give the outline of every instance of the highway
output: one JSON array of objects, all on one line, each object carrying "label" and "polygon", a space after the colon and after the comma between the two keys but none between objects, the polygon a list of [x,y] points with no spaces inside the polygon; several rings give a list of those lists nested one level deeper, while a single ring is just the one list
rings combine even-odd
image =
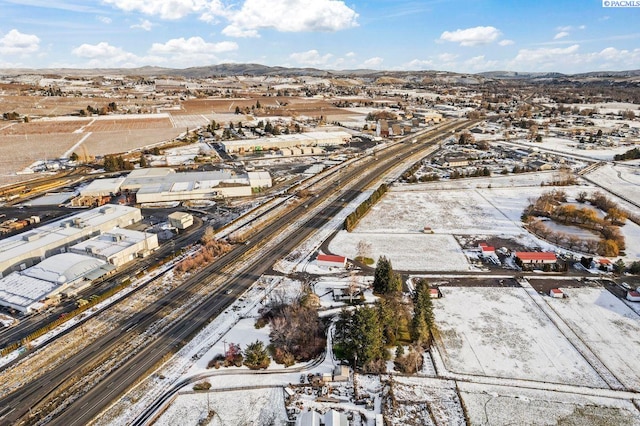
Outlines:
[{"label": "highway", "polygon": [[[312,233],[320,228],[354,198],[396,164],[397,159],[412,155],[451,135],[451,131],[474,124],[466,121],[446,125],[428,135],[430,143],[398,144],[377,153],[375,161],[366,160],[350,166],[340,178],[339,187],[327,185],[313,197],[288,212],[251,236],[252,245],[238,245],[223,257],[213,262],[200,272],[194,275],[183,284],[129,319],[113,326],[112,331],[102,336],[82,351],[71,355],[62,363],[39,378],[0,400],[0,425],[21,424],[33,424],[39,420],[40,415],[36,415],[44,405],[58,406],[63,399],[61,394],[68,385],[68,378],[82,376],[88,369],[93,368],[117,348],[120,342],[126,341],[139,334],[164,315],[165,309],[183,303],[206,281],[216,279],[223,268],[240,260],[251,250],[285,231],[293,223],[303,218],[308,217],[301,227],[259,257],[259,261],[250,262],[249,266],[235,273],[221,286],[179,320],[152,338],[125,362],[65,408],[52,414],[51,425],[84,425],[100,413],[162,360],[165,354],[174,352],[183,345],[214,317],[225,309],[279,259],[291,251]],[[342,196],[315,214],[312,209],[348,183],[352,185]],[[227,289],[233,289],[233,294],[226,294]]]}]

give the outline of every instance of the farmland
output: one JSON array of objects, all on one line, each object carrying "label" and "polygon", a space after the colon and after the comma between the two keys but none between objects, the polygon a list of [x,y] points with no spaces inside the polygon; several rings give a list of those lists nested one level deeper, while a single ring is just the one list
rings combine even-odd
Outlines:
[{"label": "farmland", "polygon": [[455,373],[589,386],[594,387],[604,387],[605,383],[521,288],[456,288],[442,287],[444,297],[435,304],[436,322],[438,326],[438,345],[447,369]]}]

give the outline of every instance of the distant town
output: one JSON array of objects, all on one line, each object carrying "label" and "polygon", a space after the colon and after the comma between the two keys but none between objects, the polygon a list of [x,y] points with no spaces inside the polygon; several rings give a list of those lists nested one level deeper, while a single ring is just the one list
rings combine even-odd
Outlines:
[{"label": "distant town", "polygon": [[640,260],[640,75],[639,71],[577,74],[496,72],[476,74],[428,71],[328,71],[235,64],[182,70],[151,68],[98,70],[1,70],[0,82],[0,340],[0,425],[85,424],[100,425],[394,425],[611,424],[640,425]]}]

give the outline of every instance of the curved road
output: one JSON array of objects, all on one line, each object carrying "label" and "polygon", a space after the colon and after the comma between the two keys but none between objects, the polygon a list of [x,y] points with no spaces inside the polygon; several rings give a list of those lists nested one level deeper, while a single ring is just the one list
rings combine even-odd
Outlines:
[{"label": "curved road", "polygon": [[[427,148],[430,144],[398,144],[386,150],[378,152],[376,161],[350,166],[346,176],[341,177],[342,186],[354,179],[354,186],[343,196],[312,216],[295,232],[243,270],[239,271],[181,319],[161,332],[125,362],[59,413],[51,420],[51,424],[68,426],[87,424],[163,359],[166,354],[174,352],[235,300],[235,296],[245,291],[278,260],[327,222],[364,189],[395,165],[397,159]],[[239,260],[252,248],[247,245],[240,245],[193,276],[178,288],[149,306],[128,320],[114,325],[111,332],[102,336],[82,351],[72,355],[64,362],[39,378],[0,400],[0,420],[0,425],[35,423],[38,419],[29,415],[31,408],[45,402],[51,402],[54,406],[63,399],[57,395],[58,388],[69,378],[82,375],[87,367],[98,362],[116,348],[119,343],[144,332],[150,325],[163,316],[162,311],[165,307],[176,306],[186,300],[205,281],[215,278],[222,268]],[[267,241],[283,232],[293,223],[310,214],[314,206],[339,189],[328,185],[313,198],[293,209],[251,237],[253,244]],[[474,123],[465,121],[446,125],[428,135],[431,144],[450,136],[451,132]],[[232,289],[234,294],[226,295],[227,289]]]}]

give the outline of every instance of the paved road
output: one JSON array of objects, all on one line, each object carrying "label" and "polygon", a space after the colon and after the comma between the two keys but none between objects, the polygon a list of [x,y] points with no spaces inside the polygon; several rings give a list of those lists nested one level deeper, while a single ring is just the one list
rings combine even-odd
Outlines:
[{"label": "paved road", "polygon": [[[308,217],[300,229],[268,251],[245,269],[238,272],[185,316],[182,320],[169,327],[128,360],[57,415],[51,424],[60,425],[77,425],[86,424],[161,360],[164,356],[186,343],[193,335],[234,301],[235,296],[245,291],[267,270],[279,259],[289,252],[314,231],[320,228],[347,204],[396,163],[398,156],[403,157],[427,146],[421,144],[399,144],[388,150],[378,153],[376,161],[351,166],[346,177],[341,177],[342,186],[355,179],[355,184],[342,197],[317,213],[312,215],[313,207],[329,197],[338,188],[329,186],[309,201],[295,208],[251,237],[252,244],[269,240],[285,231],[289,225],[303,218]],[[97,362],[104,354],[112,351],[122,342],[140,333],[159,318],[164,307],[186,300],[203,281],[215,278],[222,268],[239,260],[252,247],[240,244],[222,258],[211,264],[203,271],[195,275],[181,286],[123,323],[115,324],[111,332],[101,337],[82,351],[72,355],[64,362],[39,378],[0,400],[0,407],[12,407],[10,411],[0,408],[0,425],[21,424],[33,424],[36,419],[29,418],[29,410],[43,400],[55,398],[55,392],[67,378],[82,374],[84,368]],[[470,122],[462,122],[438,131],[434,137],[441,139],[450,135],[452,127],[462,127]],[[225,293],[228,289],[234,290],[230,296]]]}]

